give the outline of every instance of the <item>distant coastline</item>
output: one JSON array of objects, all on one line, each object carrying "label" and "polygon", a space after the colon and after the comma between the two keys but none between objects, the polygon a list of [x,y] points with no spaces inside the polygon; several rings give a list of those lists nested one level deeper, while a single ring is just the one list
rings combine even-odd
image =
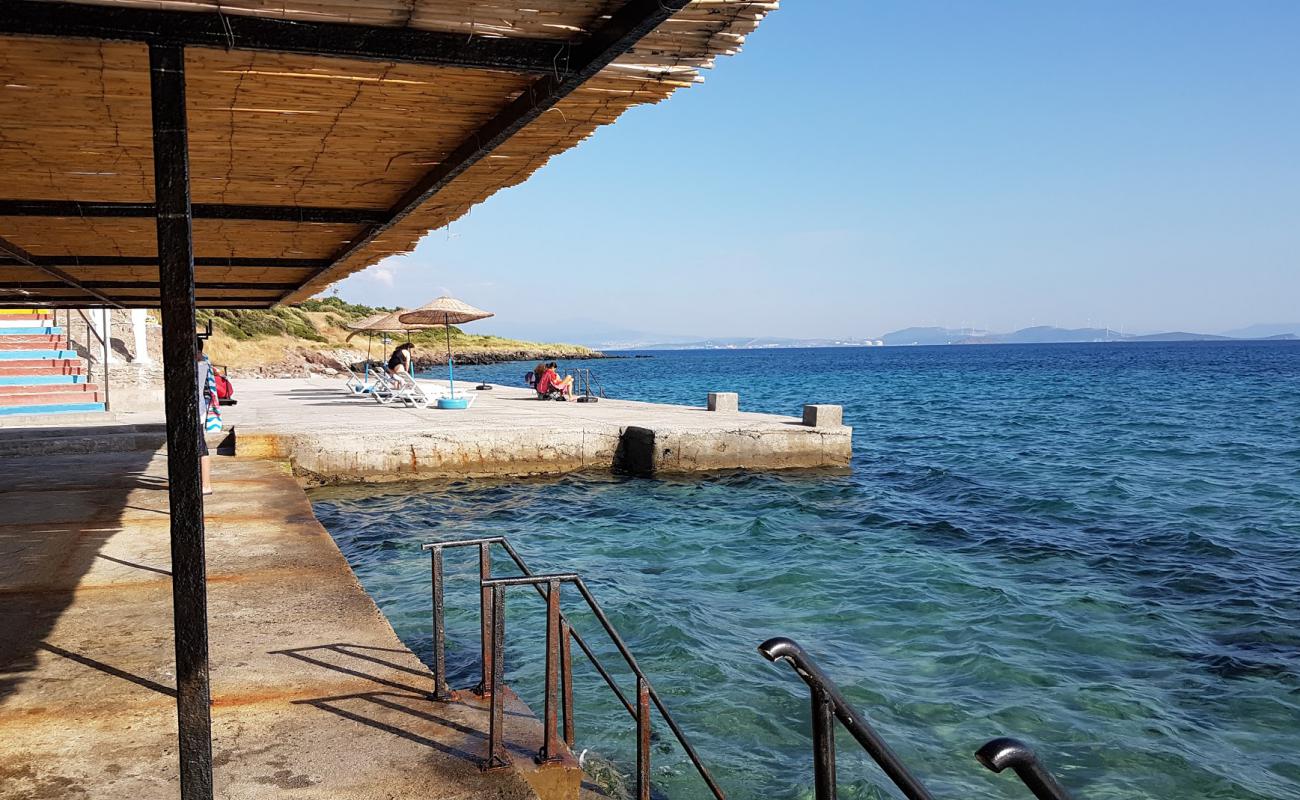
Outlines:
[{"label": "distant coastline", "polygon": [[1259,325],[1222,334],[1211,334],[1177,331],[1143,334],[1133,334],[1106,328],[1087,328],[1069,329],[1050,326],[1035,326],[1008,333],[969,329],[952,329],[940,327],[911,327],[869,338],[823,339],[803,339],[768,337],[729,337],[646,343],[601,343],[603,350],[627,351],[779,349],[792,348],[1017,344],[1177,342],[1212,341],[1300,341],[1300,323]]}]

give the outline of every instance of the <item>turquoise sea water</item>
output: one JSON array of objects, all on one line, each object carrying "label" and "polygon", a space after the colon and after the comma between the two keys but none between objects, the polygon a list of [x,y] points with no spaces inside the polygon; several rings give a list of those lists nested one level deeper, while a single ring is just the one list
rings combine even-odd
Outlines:
[{"label": "turquoise sea water", "polygon": [[[737,390],[744,409],[796,413],[802,402],[841,402],[856,433],[852,473],[723,474],[689,479],[635,480],[600,473],[547,480],[471,482],[318,490],[315,510],[407,644],[429,657],[428,560],[417,545],[433,538],[508,534],[535,570],[581,571],[727,793],[738,800],[811,796],[807,693],[789,668],[765,663],[753,648],[770,635],[788,635],[803,643],[939,797],[1029,797],[1013,776],[988,774],[970,755],[985,740],[1005,733],[1029,740],[1078,798],[1300,798],[1300,343],[1121,344],[695,352],[590,363],[612,395],[699,404],[709,390]],[[578,655],[578,744],[633,769],[632,721]],[[469,553],[448,559],[449,660],[459,684],[472,684],[477,668],[477,609]],[[510,597],[508,664],[512,685],[541,708],[542,603],[521,589]],[[654,756],[655,785],[673,798],[705,797],[707,792],[661,726]],[[841,797],[889,797],[893,792],[855,743],[840,737]],[[458,370],[465,378],[517,383],[527,364]],[[597,629],[566,603],[591,641],[603,643]]]}]

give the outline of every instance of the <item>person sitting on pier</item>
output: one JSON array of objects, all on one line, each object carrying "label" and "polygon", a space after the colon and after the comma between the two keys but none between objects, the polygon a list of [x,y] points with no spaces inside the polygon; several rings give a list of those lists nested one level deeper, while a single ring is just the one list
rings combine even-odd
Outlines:
[{"label": "person sitting on pier", "polygon": [[403,372],[409,375],[412,374],[413,351],[414,345],[410,341],[400,345],[394,350],[387,363],[387,370],[392,374]]},{"label": "person sitting on pier", "polygon": [[545,365],[545,369],[537,383],[536,390],[541,398],[548,399],[553,398],[559,400],[566,400],[571,391],[574,380],[573,375],[567,375],[562,379],[558,376],[557,363],[553,361]]}]

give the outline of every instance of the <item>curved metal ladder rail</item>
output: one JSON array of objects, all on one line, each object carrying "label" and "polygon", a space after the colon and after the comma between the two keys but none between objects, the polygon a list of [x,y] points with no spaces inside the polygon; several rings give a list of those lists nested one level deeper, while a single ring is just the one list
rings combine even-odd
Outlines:
[{"label": "curved metal ladder rail", "polygon": [[[537,760],[544,763],[558,759],[558,722],[560,703],[564,710],[564,739],[571,747],[573,739],[570,639],[577,644],[637,724],[637,799],[650,799],[650,704],[653,703],[716,800],[725,800],[725,796],[581,577],[572,573],[535,575],[504,536],[426,543],[421,548],[431,553],[431,587],[433,615],[435,670],[434,699],[449,699],[455,696],[445,682],[445,628],[443,610],[443,550],[473,546],[479,549],[482,668],[482,679],[474,692],[492,699],[488,758],[483,768],[492,769],[501,765],[503,704],[494,688],[503,684],[505,591],[509,586],[531,585],[547,603],[546,705],[544,712],[544,743]],[[560,586],[566,582],[574,585],[637,679],[635,705],[629,701],[591,648],[572,626],[560,608]],[[524,576],[508,578],[491,578],[491,546],[496,544],[502,547]]]},{"label": "curved metal ladder rail", "polygon": [[[819,800],[834,800],[836,796],[834,721],[838,720],[909,800],[934,800],[933,796],[920,780],[913,775],[869,723],[843,696],[836,685],[797,643],[787,637],[776,637],[763,642],[757,649],[769,661],[787,661],[809,688],[812,711],[815,798]],[[995,773],[1012,768],[1038,800],[1072,800],[1068,794],[1038,760],[1033,750],[1018,740],[1002,737],[989,741],[976,752],[976,760]]]}]

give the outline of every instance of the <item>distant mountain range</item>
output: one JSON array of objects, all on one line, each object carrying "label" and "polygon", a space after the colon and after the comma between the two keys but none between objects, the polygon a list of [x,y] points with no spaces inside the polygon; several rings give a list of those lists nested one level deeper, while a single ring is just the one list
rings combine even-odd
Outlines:
[{"label": "distant mountain range", "polygon": [[1068,329],[1049,326],[1038,326],[1021,329],[1010,333],[998,333],[937,327],[915,327],[884,334],[879,339],[887,345],[991,344],[1026,344],[1117,341],[1130,342],[1188,341],[1286,339],[1300,339],[1300,322],[1292,325],[1258,325],[1232,332],[1245,335],[1209,334],[1177,331],[1140,335],[1127,334],[1107,328],[1086,328]]},{"label": "distant mountain range", "polygon": [[1300,340],[1300,323],[1287,324],[1259,324],[1219,334],[1210,334],[1179,331],[1137,335],[1124,333],[1107,328],[1083,328],[1069,329],[1050,326],[1034,326],[1007,333],[1000,333],[968,328],[954,329],[939,327],[911,327],[870,338],[808,339],[773,337],[726,337],[704,338],[656,336],[641,332],[603,341],[578,341],[607,350],[757,349],[813,347],[839,347],[968,344],[1031,344],[1097,342],[1155,342],[1237,340]]}]

